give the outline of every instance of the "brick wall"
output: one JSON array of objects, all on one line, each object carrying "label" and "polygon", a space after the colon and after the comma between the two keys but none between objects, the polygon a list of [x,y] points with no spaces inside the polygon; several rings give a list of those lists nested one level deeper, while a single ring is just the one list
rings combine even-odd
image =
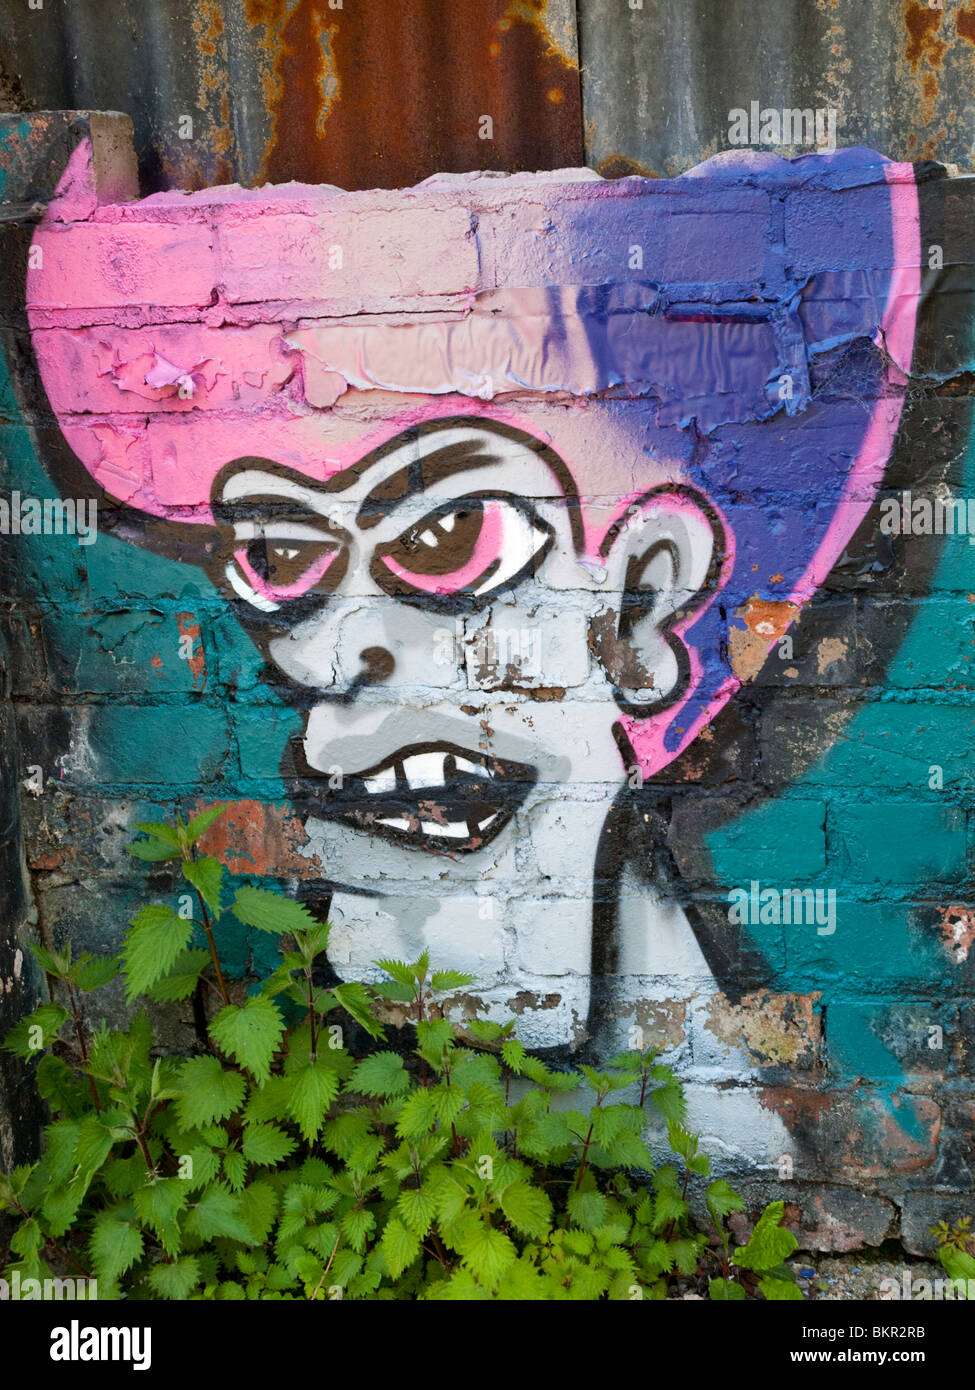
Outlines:
[{"label": "brick wall", "polygon": [[[333,921],[331,968],[344,977],[368,976],[375,957],[420,952],[478,977],[457,1008],[517,1016],[523,1038],[567,1060],[653,1042],[680,1068],[706,1148],[756,1196],[784,1196],[810,1248],[852,1248],[900,1234],[910,1249],[927,1248],[926,1222],[970,1206],[973,1119],[970,840],[974,557],[967,534],[938,535],[915,503],[969,495],[970,181],[853,150],[789,163],[772,156],[721,157],[678,181],[600,180],[586,170],[515,176],[442,176],[409,190],[354,193],[303,185],[135,196],[124,119],[56,113],[4,120],[2,470],[8,513],[2,598],[8,677],[4,718],[18,729],[9,839],[30,891],[12,910],[1,1003],[12,1017],[41,986],[22,955],[29,935],[110,951],[146,889],[146,872],[123,852],[133,823],[224,799],[229,810],[207,839],[237,873],[293,890]],[[227,925],[226,956],[241,985],[268,968],[267,943]],[[73,499],[83,534],[50,534],[43,500]],[[26,1107],[30,1078],[9,1075],[12,1105]],[[152,891],[173,897],[178,886],[158,871]]]}]

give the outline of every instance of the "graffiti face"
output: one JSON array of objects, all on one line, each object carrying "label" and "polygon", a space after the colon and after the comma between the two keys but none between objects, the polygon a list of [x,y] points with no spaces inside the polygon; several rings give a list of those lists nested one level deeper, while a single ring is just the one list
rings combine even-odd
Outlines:
[{"label": "graffiti face", "polygon": [[[343,280],[327,257],[341,212],[320,190],[215,192],[153,201],[80,225],[94,273],[121,263],[139,301],[114,310],[114,279],[83,328],[60,308],[80,272],[64,250],[75,242],[52,217],[36,233],[44,267],[28,287],[38,367],[69,449],[142,544],[204,565],[263,655],[265,682],[302,716],[279,767],[314,870],[313,905],[332,921],[329,958],[339,976],[356,978],[380,955],[413,957],[426,946],[438,962],[472,969],[499,1014],[523,996],[521,1035],[536,1045],[584,1045],[619,1002],[620,1044],[633,1001],[705,998],[734,986],[745,949],[727,921],[717,948],[665,874],[653,783],[702,736],[815,594],[874,503],[898,427],[913,345],[919,281],[917,201],[912,171],[859,151],[790,162],[763,155],[716,160],[678,181],[475,182],[391,194],[397,208],[351,214]],[[154,267],[161,255],[174,270],[165,285]]]},{"label": "graffiti face", "polygon": [[[222,580],[269,662],[273,681],[307,712],[305,730],[293,755],[295,772],[311,795],[306,811],[406,848],[448,854],[474,854],[505,832],[534,789],[592,780],[592,767],[617,768],[616,783],[633,755],[618,717],[623,710],[646,716],[678,698],[688,681],[688,653],[670,626],[693,611],[713,587],[723,552],[717,514],[691,488],[666,484],[646,489],[603,526],[594,561],[584,560],[586,516],[565,462],[533,436],[489,420],[447,419],[408,430],[319,488],[263,459],[236,460],[217,480],[212,507],[220,529]],[[598,657],[585,694],[595,738],[581,744],[545,679],[546,625],[569,617],[578,642]],[[440,698],[418,704],[410,693],[434,683]]]}]

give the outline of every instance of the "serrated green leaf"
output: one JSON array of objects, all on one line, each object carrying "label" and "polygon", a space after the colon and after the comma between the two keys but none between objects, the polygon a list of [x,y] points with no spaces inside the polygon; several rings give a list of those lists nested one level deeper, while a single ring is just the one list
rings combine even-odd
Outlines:
[{"label": "serrated green leaf", "polygon": [[415,982],[412,967],[403,962],[389,958],[385,958],[372,962],[375,966],[382,970],[401,986],[409,989],[411,999]]},{"label": "serrated green leaf", "polygon": [[242,1215],[242,1199],[222,1183],[211,1183],[201,1195],[195,1206],[191,1208],[185,1220],[186,1231],[205,1241],[217,1237],[224,1237],[240,1241],[246,1245],[255,1244],[254,1238]]},{"label": "serrated green leaf", "polygon": [[222,914],[222,887],[224,870],[222,864],[214,857],[206,856],[195,861],[184,861],[182,865],[183,876],[199,893],[212,917],[217,918]]},{"label": "serrated green leaf", "polygon": [[187,1130],[207,1125],[224,1118],[240,1107],[246,1090],[245,1078],[238,1073],[223,1067],[219,1059],[212,1056],[201,1056],[188,1059],[180,1070],[181,1093],[175,1103],[181,1126]]},{"label": "serrated green leaf", "polygon": [[468,1036],[478,1042],[487,1043],[493,1042],[500,1038],[505,1032],[505,1026],[493,1021],[485,1019],[470,1019],[465,1021],[463,1027]]},{"label": "serrated green leaf", "polygon": [[425,1134],[433,1127],[435,1120],[435,1107],[433,1099],[427,1089],[421,1088],[413,1092],[403,1104],[396,1122],[396,1132],[399,1137],[408,1139],[417,1138]]},{"label": "serrated green leaf", "polygon": [[144,992],[170,971],[178,957],[187,947],[193,928],[193,921],[180,917],[167,905],[151,904],[142,908],[134,918],[126,935],[123,950],[127,1002]]},{"label": "serrated green leaf", "polygon": [[804,1297],[797,1284],[793,1281],[771,1278],[767,1276],[760,1276],[758,1282],[759,1288],[767,1301],[804,1301]]},{"label": "serrated green leaf", "polygon": [[681,1274],[688,1276],[694,1273],[697,1269],[700,1253],[700,1245],[696,1240],[689,1238],[681,1238],[672,1242],[672,1249],[676,1268]]},{"label": "serrated green leaf", "polygon": [[41,1005],[6,1034],[3,1041],[3,1049],[25,1059],[40,1055],[41,1051],[51,1046],[58,1036],[61,1028],[69,1017],[68,1011],[55,1003],[46,1003]]},{"label": "serrated green leaf", "polygon": [[93,956],[81,963],[77,978],[77,983],[80,989],[86,993],[102,987],[114,980],[120,968],[121,963],[118,957],[114,956],[99,957]]},{"label": "serrated green leaf", "polygon": [[527,1055],[523,1045],[518,1039],[508,1038],[502,1043],[501,1053],[503,1060],[510,1070],[517,1075],[521,1074]]},{"label": "serrated green leaf", "polygon": [[233,913],[243,924],[273,933],[295,932],[312,928],[319,924],[305,906],[279,893],[247,886],[239,888],[232,906]]},{"label": "serrated green leaf", "polygon": [[328,1110],[338,1094],[340,1082],[337,1072],[319,1057],[295,1069],[288,1074],[288,1112],[296,1122],[304,1139],[309,1143],[316,1137]]},{"label": "serrated green leaf", "polygon": [[277,1194],[268,1182],[259,1180],[248,1184],[240,1198],[240,1214],[251,1232],[255,1243],[260,1245],[268,1238],[278,1211],[279,1199]]},{"label": "serrated green leaf", "polygon": [[465,987],[474,983],[475,976],[454,970],[446,969],[434,973],[431,980],[431,988],[435,991],[440,992]]},{"label": "serrated green leaf", "polygon": [[44,972],[59,978],[67,974],[69,967],[67,962],[60,953],[53,952],[37,943],[31,943],[29,948],[32,954]]},{"label": "serrated green leaf", "polygon": [[573,1221],[584,1230],[593,1231],[605,1222],[608,1210],[608,1204],[606,1196],[600,1192],[579,1190],[570,1193],[567,1203],[569,1213]]},{"label": "serrated green leaf", "polygon": [[797,1247],[798,1242],[794,1236],[780,1224],[784,1215],[784,1202],[778,1201],[769,1204],[759,1219],[747,1244],[736,1248],[733,1257],[735,1263],[759,1273],[765,1272],[782,1263]]},{"label": "serrated green leaf", "polygon": [[224,1155],[223,1164],[224,1175],[232,1191],[239,1193],[244,1186],[246,1171],[246,1161],[242,1153],[236,1150],[230,1150]]},{"label": "serrated green leaf", "polygon": [[673,1222],[678,1222],[686,1216],[688,1209],[687,1204],[675,1189],[668,1187],[664,1187],[658,1191],[655,1206],[655,1215],[652,1229],[656,1232],[662,1232]]},{"label": "serrated green leaf", "polygon": [[189,948],[177,957],[169,973],[144,992],[152,999],[161,1002],[181,1000],[187,998],[193,993],[200,975],[211,959],[209,950],[201,948]]},{"label": "serrated green leaf", "polygon": [[358,982],[348,982],[333,987],[331,992],[340,1006],[372,1036],[377,1038],[383,1036],[383,1028],[373,1013],[373,1002],[366,987]]},{"label": "serrated green leaf", "polygon": [[527,1181],[519,1179],[505,1186],[500,1197],[500,1204],[508,1220],[521,1234],[537,1239],[544,1239],[552,1222],[552,1204],[546,1193],[540,1188],[534,1187]]},{"label": "serrated green leaf", "polygon": [[275,1004],[264,996],[256,995],[249,998],[242,1007],[231,1004],[224,1006],[212,1021],[209,1028],[211,1037],[221,1049],[239,1064],[248,1069],[259,1083],[268,1080],[272,1060],[280,1044],[284,1028],[284,1022]]},{"label": "serrated green leaf", "polygon": [[420,1252],[420,1239],[415,1233],[409,1230],[398,1220],[394,1218],[387,1222],[381,1241],[381,1246],[391,1278],[398,1279],[405,1269],[416,1259]]},{"label": "serrated green leaf", "polygon": [[109,1213],[102,1213],[96,1220],[89,1247],[96,1278],[110,1286],[142,1256],[144,1245],[142,1234],[134,1222],[117,1217]]},{"label": "serrated green leaf", "polygon": [[77,1166],[84,1172],[93,1173],[101,1167],[111,1151],[114,1142],[111,1130],[98,1115],[88,1115],[81,1122],[79,1126],[74,1158]]},{"label": "serrated green leaf", "polygon": [[161,1298],[176,1301],[186,1300],[191,1292],[195,1289],[200,1279],[200,1266],[196,1255],[186,1255],[174,1261],[156,1264],[150,1269],[148,1277],[150,1285]]},{"label": "serrated green leaf", "polygon": [[181,857],[181,848],[153,835],[151,838],[132,842],[125,846],[126,851],[134,857],[147,862],[160,862]]},{"label": "serrated green leaf", "polygon": [[141,1223],[150,1227],[159,1239],[167,1254],[172,1256],[178,1253],[180,1246],[180,1231],[177,1217],[186,1207],[189,1195],[187,1184],[178,1178],[160,1178],[137,1189],[131,1197]]},{"label": "serrated green leaf", "polygon": [[714,1301],[744,1301],[746,1296],[744,1288],[733,1280],[722,1278],[716,1278],[709,1281],[709,1298]]},{"label": "serrated green leaf", "polygon": [[173,847],[180,850],[182,842],[178,828],[164,822],[141,822],[135,824],[134,828],[138,831],[158,839]]},{"label": "serrated green leaf", "polygon": [[245,1129],[242,1142],[242,1152],[247,1161],[255,1164],[272,1166],[280,1163],[292,1153],[296,1146],[294,1139],[273,1123],[266,1122],[247,1125]]},{"label": "serrated green leaf", "polygon": [[400,1095],[410,1087],[410,1078],[405,1069],[402,1056],[391,1052],[377,1052],[359,1062],[348,1084],[348,1089],[363,1095],[374,1097],[386,1097]]},{"label": "serrated green leaf", "polygon": [[510,1238],[501,1231],[478,1220],[473,1222],[470,1230],[458,1244],[463,1263],[483,1286],[493,1288],[516,1259],[517,1250]]},{"label": "serrated green leaf", "polygon": [[441,1083],[434,1087],[430,1088],[430,1094],[434,1104],[435,1114],[441,1123],[448,1126],[458,1118],[465,1104],[465,1096],[460,1087],[445,1083]]},{"label": "serrated green leaf", "polygon": [[736,1193],[726,1179],[719,1178],[708,1187],[706,1194],[706,1203],[716,1221],[720,1224],[720,1219],[735,1211],[743,1210],[745,1206],[744,1201],[740,1195]]},{"label": "serrated green leaf", "polygon": [[698,1138],[677,1121],[669,1120],[667,1126],[669,1145],[673,1152],[681,1156],[687,1161],[694,1157],[698,1148]]},{"label": "serrated green leaf", "polygon": [[667,1120],[679,1122],[683,1120],[686,1114],[686,1100],[682,1086],[676,1079],[659,1087],[651,1092],[651,1099],[655,1106]]},{"label": "serrated green leaf", "polygon": [[437,1201],[429,1187],[422,1186],[418,1188],[406,1188],[401,1191],[397,1200],[397,1210],[405,1226],[421,1238],[425,1236],[437,1213]]},{"label": "serrated green leaf", "polygon": [[227,809],[226,804],[220,804],[206,808],[190,820],[185,832],[187,844],[192,846]]},{"label": "serrated green leaf", "polygon": [[361,1208],[353,1208],[345,1213],[340,1223],[343,1236],[353,1250],[360,1254],[364,1251],[376,1223],[376,1218],[372,1212]]}]

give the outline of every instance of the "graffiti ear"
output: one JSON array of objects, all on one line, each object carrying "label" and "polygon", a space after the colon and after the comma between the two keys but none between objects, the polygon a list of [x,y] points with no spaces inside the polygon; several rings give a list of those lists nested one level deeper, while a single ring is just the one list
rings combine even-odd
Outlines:
[{"label": "graffiti ear", "polygon": [[691,673],[690,655],[678,631],[716,586],[724,554],[724,533],[718,517],[706,499],[689,488],[657,489],[632,504],[605,537],[600,553],[606,565],[606,609],[592,620],[589,643],[614,689],[615,698],[622,711],[641,718],[679,699],[687,688]]}]

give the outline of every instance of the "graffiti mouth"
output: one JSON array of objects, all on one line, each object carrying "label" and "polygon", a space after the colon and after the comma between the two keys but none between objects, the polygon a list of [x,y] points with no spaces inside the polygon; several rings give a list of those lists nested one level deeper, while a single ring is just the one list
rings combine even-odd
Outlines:
[{"label": "graffiti mouth", "polygon": [[402,748],[367,770],[341,777],[341,785],[333,787],[315,808],[315,813],[408,845],[448,852],[471,852],[487,844],[510,822],[538,777],[535,769],[528,765],[444,743],[436,742]]}]

